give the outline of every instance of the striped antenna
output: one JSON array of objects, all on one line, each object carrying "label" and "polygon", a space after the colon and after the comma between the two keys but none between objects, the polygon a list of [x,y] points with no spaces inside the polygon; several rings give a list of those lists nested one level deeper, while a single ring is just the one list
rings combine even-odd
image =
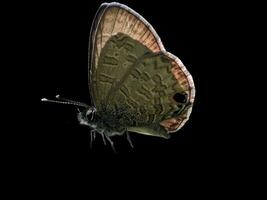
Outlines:
[{"label": "striped antenna", "polygon": [[84,107],[87,108],[85,107],[90,107],[87,104],[71,100],[65,98],[61,98],[60,95],[56,95],[55,98],[59,100],[53,100],[45,98],[42,98],[41,101],[54,103],[63,104],[72,105]]}]

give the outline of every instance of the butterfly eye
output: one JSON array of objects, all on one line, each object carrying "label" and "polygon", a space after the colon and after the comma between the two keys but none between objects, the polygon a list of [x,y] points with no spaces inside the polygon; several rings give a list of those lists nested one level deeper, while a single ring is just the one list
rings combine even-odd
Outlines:
[{"label": "butterfly eye", "polygon": [[187,99],[187,94],[185,93],[176,93],[173,97],[174,100],[178,103],[186,103]]},{"label": "butterfly eye", "polygon": [[94,107],[90,107],[86,112],[86,116],[87,120],[88,118],[92,118],[90,119],[92,120],[96,111],[96,108]]}]

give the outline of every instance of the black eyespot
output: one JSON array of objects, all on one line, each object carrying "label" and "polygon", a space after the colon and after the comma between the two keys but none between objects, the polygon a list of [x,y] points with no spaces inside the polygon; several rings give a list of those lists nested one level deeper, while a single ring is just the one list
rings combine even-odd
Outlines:
[{"label": "black eyespot", "polygon": [[174,100],[178,103],[186,103],[187,99],[187,94],[185,93],[176,93],[173,97]]}]

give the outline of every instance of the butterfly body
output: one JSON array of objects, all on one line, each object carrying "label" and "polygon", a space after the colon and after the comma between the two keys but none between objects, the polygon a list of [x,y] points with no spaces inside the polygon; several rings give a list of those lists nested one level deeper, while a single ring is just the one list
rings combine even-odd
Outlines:
[{"label": "butterfly body", "polygon": [[[87,109],[86,109],[83,111],[78,113],[77,118],[81,125],[85,125],[90,127],[92,131],[105,135],[106,137],[110,137],[116,135],[120,135],[124,134],[127,130],[128,129],[124,126],[117,124],[117,122],[119,121],[115,120],[114,115],[106,115],[95,113],[94,117],[91,117],[89,113],[88,115],[88,109],[90,112],[91,108],[91,107]],[[116,124],[116,126],[113,125]]]}]

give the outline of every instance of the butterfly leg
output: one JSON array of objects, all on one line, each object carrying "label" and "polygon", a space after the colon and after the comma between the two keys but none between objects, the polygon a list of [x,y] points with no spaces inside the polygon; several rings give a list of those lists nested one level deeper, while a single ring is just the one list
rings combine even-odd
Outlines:
[{"label": "butterfly leg", "polygon": [[95,130],[91,130],[90,133],[90,149],[92,149],[92,145],[94,140],[95,140],[96,137]]},{"label": "butterfly leg", "polygon": [[113,141],[110,139],[110,137],[105,134],[104,134],[106,138],[109,142],[115,154],[116,153],[117,153],[115,149]]},{"label": "butterfly leg", "polygon": [[131,140],[130,135],[127,129],[126,131],[126,136],[129,143],[132,148],[134,148],[133,144]]},{"label": "butterfly leg", "polygon": [[103,131],[101,132],[99,132],[102,137],[102,139],[105,146],[106,144],[106,142],[105,137]]}]

